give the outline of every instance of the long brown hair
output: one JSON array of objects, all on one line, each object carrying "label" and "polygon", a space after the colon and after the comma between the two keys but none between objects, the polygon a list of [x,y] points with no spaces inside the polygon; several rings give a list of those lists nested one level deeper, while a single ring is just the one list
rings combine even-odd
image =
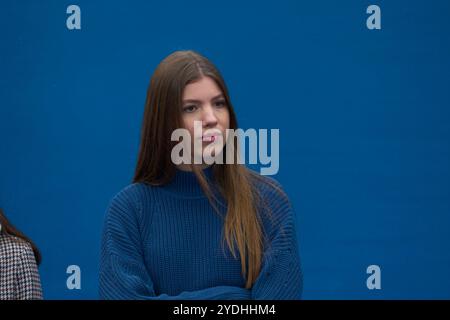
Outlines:
[{"label": "long brown hair", "polygon": [[[199,80],[203,77],[210,77],[220,88],[224,96],[229,111],[230,121],[230,129],[238,129],[237,120],[230,99],[226,85],[219,71],[208,59],[197,53],[190,51],[176,51],[165,58],[157,67],[152,77],[148,88],[142,127],[140,148],[133,182],[140,182],[155,185],[163,185],[171,181],[175,173],[175,166],[170,159],[171,151],[176,142],[171,141],[170,137],[174,129],[181,128],[182,93],[186,85]],[[260,272],[265,236],[257,206],[262,200],[255,185],[256,181],[261,181],[261,177],[243,165],[234,160],[233,164],[213,164],[213,176],[223,197],[227,203],[227,211],[224,224],[224,237],[235,259],[235,244],[240,254],[242,274],[246,279],[246,288],[251,288]],[[195,166],[191,166],[203,190],[214,208],[218,212],[213,193],[202,171]],[[239,153],[237,139],[234,144],[234,156],[236,161]]]},{"label": "long brown hair", "polygon": [[14,236],[23,240],[30,244],[32,248],[35,258],[35,259],[38,266],[41,262],[41,256],[40,252],[35,244],[26,236],[20,231],[12,225],[6,217],[2,209],[0,207],[0,224],[1,228],[0,233]]}]

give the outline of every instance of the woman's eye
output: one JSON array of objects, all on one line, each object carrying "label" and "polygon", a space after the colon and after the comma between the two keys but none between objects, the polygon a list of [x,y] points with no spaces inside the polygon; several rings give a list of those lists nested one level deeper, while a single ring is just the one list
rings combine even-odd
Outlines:
[{"label": "woman's eye", "polygon": [[188,113],[193,112],[196,110],[196,106],[194,105],[191,105],[183,107],[183,111]]},{"label": "woman's eye", "polygon": [[226,105],[226,104],[225,100],[219,100],[221,101],[217,101],[216,104],[217,107],[225,107]]}]

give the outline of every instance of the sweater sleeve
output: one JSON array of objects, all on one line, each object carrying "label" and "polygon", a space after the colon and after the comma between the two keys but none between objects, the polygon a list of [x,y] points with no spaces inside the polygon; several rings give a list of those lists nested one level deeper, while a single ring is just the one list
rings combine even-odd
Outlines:
[{"label": "sweater sleeve", "polygon": [[102,237],[100,265],[99,288],[100,299],[146,300],[233,300],[250,299],[250,290],[231,286],[218,286],[195,291],[186,291],[176,295],[161,294],[156,296],[153,282],[146,267],[143,255],[138,222],[136,215],[136,209],[130,199],[120,194],[114,198],[109,207],[106,214]]},{"label": "sweater sleeve", "polygon": [[42,300],[42,292],[39,273],[33,251],[30,245],[27,244],[23,246],[23,250],[19,259],[18,258],[17,273],[17,300]]},{"label": "sweater sleeve", "polygon": [[288,199],[279,200],[280,198],[269,197],[268,202],[272,204],[272,212],[274,220],[274,226],[269,236],[269,245],[264,254],[262,264],[261,271],[251,290],[251,300],[296,300],[301,299],[303,288],[303,277],[300,260],[296,231],[294,211]]}]

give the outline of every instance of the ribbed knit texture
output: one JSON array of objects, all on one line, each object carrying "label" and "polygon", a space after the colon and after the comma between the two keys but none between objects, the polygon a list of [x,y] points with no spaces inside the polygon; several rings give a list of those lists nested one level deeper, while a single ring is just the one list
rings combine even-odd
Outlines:
[{"label": "ribbed knit texture", "polygon": [[[133,184],[125,188],[114,197],[107,209],[102,237],[99,292],[102,299],[205,300],[209,299],[226,300],[288,299],[301,299],[303,282],[292,207],[287,198],[283,197],[266,183],[260,183],[258,187],[272,212],[272,220],[262,215],[263,227],[269,241],[265,247],[261,271],[259,276],[251,289],[245,289],[245,280],[241,273],[241,263],[238,252],[236,260],[232,255],[227,244],[221,245],[226,208],[225,201],[219,196],[221,217],[213,209],[192,172],[177,170],[174,179],[166,186],[152,186],[141,183]],[[203,171],[209,180],[213,182],[211,166]],[[278,184],[275,180],[265,177]]]}]

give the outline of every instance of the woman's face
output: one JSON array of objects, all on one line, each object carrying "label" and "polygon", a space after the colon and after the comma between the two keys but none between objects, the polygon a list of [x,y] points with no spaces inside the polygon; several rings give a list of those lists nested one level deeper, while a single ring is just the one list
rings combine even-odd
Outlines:
[{"label": "woman's face", "polygon": [[[211,144],[221,141],[221,148],[223,148],[223,144],[226,138],[226,131],[229,127],[229,113],[225,98],[221,90],[213,79],[206,76],[195,82],[188,84],[183,91],[182,102],[182,121],[184,128],[188,130],[191,136],[192,146],[194,153],[203,153],[206,147]],[[194,141],[197,140],[196,146],[201,146],[201,150],[198,148],[194,148]],[[197,130],[193,130],[195,125],[197,125]]]}]

